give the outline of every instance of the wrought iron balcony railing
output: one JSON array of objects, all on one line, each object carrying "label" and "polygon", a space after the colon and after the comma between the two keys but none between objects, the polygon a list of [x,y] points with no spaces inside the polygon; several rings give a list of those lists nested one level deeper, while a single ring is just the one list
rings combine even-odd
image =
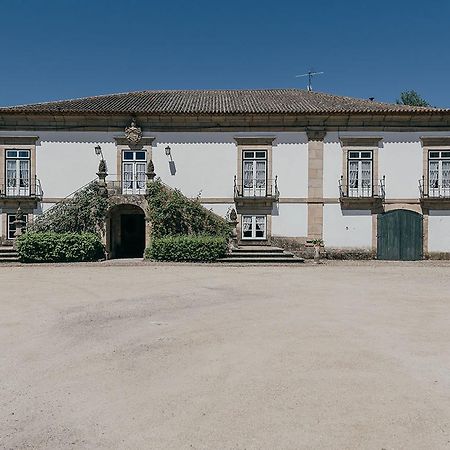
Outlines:
[{"label": "wrought iron balcony railing", "polygon": [[265,180],[256,180],[244,181],[234,176],[234,198],[237,199],[270,199],[277,201],[280,195],[277,178]]},{"label": "wrought iron balcony railing", "polygon": [[147,179],[138,180],[128,180],[127,181],[121,180],[107,180],[106,185],[108,190],[112,192],[117,195],[145,195],[146,193]]},{"label": "wrought iron balcony railing", "polygon": [[364,184],[360,182],[358,183],[348,183],[344,184],[343,177],[339,180],[339,186],[340,198],[345,200],[358,199],[379,199],[383,200],[385,197],[385,177],[383,177],[378,184]]},{"label": "wrought iron balcony railing", "polygon": [[425,183],[425,177],[421,177],[423,178],[419,182],[419,190],[421,199],[450,199],[450,185],[447,183]]},{"label": "wrought iron balcony railing", "polygon": [[39,200],[43,198],[43,191],[40,180],[35,176],[30,184],[30,180],[7,180],[4,189],[0,189],[0,197],[7,198],[19,198],[24,199],[28,198],[35,199],[39,199]]}]

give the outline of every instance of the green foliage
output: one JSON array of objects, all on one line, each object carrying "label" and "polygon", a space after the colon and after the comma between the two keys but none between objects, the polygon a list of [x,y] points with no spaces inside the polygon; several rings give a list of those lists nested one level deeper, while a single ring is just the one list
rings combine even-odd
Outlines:
[{"label": "green foliage", "polygon": [[153,238],[150,245],[145,252],[145,258],[163,261],[187,261],[206,262],[213,261],[224,256],[227,248],[227,239],[222,236],[169,236],[158,238]]},{"label": "green foliage", "polygon": [[397,104],[415,106],[422,106],[424,107],[431,106],[428,102],[419,95],[416,91],[412,90],[408,91],[403,91],[400,95],[400,100],[397,100]]},{"label": "green foliage", "polygon": [[17,243],[17,248],[21,262],[61,262],[94,261],[104,258],[104,250],[103,245],[98,235],[93,233],[67,233],[45,232],[27,232],[18,238]]},{"label": "green foliage", "polygon": [[105,221],[108,208],[108,199],[102,195],[101,189],[97,181],[94,181],[74,194],[73,198],[62,201],[37,218],[34,223],[28,229],[33,232],[50,232],[64,233],[68,232],[77,233],[87,232],[100,234],[104,233]]},{"label": "green foliage", "polygon": [[200,235],[198,234],[225,236],[228,237],[230,233],[230,228],[226,220],[203,207],[199,201],[186,198],[179,190],[171,190],[164,186],[159,179],[148,184],[148,190],[147,199],[149,207],[149,217],[152,224],[152,236],[155,238],[166,236],[185,235]]}]

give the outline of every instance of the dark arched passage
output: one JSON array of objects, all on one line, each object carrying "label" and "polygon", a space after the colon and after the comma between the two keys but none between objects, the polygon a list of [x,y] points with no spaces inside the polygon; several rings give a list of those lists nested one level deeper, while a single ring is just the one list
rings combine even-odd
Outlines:
[{"label": "dark arched passage", "polygon": [[143,210],[138,206],[130,204],[121,204],[111,208],[109,215],[109,254],[111,258],[142,258],[145,247],[145,215]]}]

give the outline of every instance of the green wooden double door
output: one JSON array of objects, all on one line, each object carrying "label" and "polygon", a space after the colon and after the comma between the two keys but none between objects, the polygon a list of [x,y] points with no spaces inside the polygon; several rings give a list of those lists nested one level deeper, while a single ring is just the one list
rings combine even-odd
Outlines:
[{"label": "green wooden double door", "polygon": [[423,224],[422,215],[412,211],[406,210],[394,210],[378,215],[377,222],[377,258],[383,260],[420,260],[423,256]]}]

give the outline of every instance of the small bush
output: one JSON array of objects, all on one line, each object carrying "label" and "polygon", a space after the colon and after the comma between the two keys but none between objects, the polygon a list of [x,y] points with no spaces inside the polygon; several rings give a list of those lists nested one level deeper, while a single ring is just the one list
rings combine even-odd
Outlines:
[{"label": "small bush", "polygon": [[170,236],[158,238],[153,238],[150,245],[145,252],[145,257],[151,259],[162,261],[190,261],[205,262],[217,260],[225,255],[227,247],[227,238],[220,236],[204,236],[182,235],[180,236]]},{"label": "small bush", "polygon": [[98,235],[93,233],[66,233],[44,232],[28,232],[21,236],[17,242],[17,248],[21,262],[63,262],[94,261],[104,258],[104,250],[103,245]]}]

